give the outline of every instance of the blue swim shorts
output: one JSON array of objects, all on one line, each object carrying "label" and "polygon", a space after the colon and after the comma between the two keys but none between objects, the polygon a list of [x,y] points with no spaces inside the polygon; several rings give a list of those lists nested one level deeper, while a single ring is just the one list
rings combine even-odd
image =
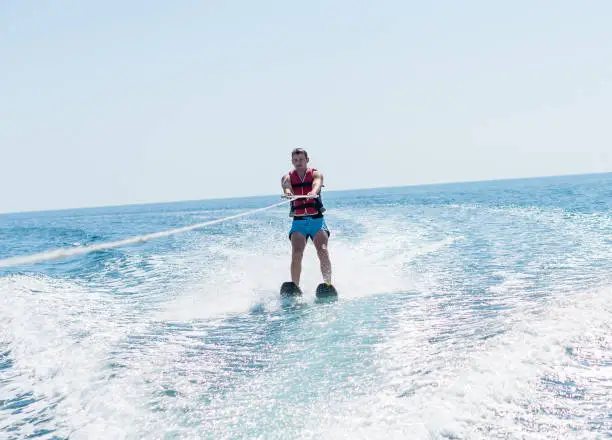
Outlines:
[{"label": "blue swim shorts", "polygon": [[309,238],[313,239],[318,231],[322,230],[326,232],[329,237],[330,233],[326,225],[325,221],[323,217],[314,218],[310,216],[304,216],[302,217],[295,217],[292,223],[291,228],[289,232],[289,239],[291,239],[291,234],[294,232],[298,232],[302,234],[307,240]]}]

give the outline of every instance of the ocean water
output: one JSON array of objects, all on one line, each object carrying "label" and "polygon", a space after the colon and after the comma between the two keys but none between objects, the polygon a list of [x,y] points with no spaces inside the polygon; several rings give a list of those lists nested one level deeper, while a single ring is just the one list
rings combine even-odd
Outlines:
[{"label": "ocean water", "polygon": [[[280,300],[277,289],[289,276],[288,210],[286,206],[149,242],[48,262],[0,269],[0,438],[5,439],[496,439],[606,439],[612,437],[612,174],[589,175],[325,193],[334,279],[341,297],[335,302],[316,302],[313,291],[321,278],[313,246],[307,246],[302,281],[305,296],[295,301]],[[60,248],[85,246],[217,219],[279,202],[278,196],[0,215],[0,259]]]}]

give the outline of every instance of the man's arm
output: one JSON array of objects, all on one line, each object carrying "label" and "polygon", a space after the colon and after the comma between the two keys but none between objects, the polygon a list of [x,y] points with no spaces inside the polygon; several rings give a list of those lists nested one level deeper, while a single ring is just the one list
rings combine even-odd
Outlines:
[{"label": "man's arm", "polygon": [[290,178],[289,174],[287,174],[283,176],[281,180],[281,184],[283,191],[284,196],[289,197],[293,196],[294,195],[292,189]]},{"label": "man's arm", "polygon": [[315,170],[313,173],[313,177],[312,190],[306,195],[311,196],[315,196],[319,194],[322,186],[323,186],[323,174],[320,172]]}]

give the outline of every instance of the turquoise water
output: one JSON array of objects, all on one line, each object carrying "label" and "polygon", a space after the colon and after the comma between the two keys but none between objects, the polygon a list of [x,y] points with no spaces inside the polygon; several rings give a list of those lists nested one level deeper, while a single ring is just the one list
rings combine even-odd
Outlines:
[{"label": "turquoise water", "polygon": [[[313,246],[306,249],[302,285],[304,298],[292,302],[279,299],[278,288],[289,276],[288,210],[286,206],[158,240],[35,265],[0,269],[0,438],[91,439],[286,438],[535,439],[565,438],[599,439],[612,437],[612,174],[590,175],[325,193],[335,285],[341,294],[337,302],[317,303],[313,291],[321,279]],[[58,248],[85,246],[202,222],[277,203],[278,196],[0,215],[0,259]]]}]

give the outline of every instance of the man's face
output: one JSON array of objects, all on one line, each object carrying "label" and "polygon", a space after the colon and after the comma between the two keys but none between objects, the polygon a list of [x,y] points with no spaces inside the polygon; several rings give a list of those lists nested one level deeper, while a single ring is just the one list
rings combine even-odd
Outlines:
[{"label": "man's face", "polygon": [[292,155],[292,163],[296,170],[302,170],[306,168],[309,161],[309,160],[303,153],[300,153]]}]

